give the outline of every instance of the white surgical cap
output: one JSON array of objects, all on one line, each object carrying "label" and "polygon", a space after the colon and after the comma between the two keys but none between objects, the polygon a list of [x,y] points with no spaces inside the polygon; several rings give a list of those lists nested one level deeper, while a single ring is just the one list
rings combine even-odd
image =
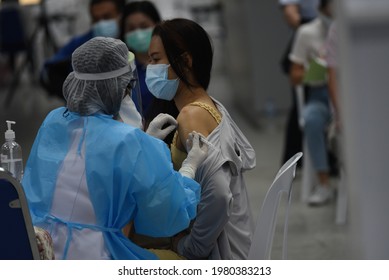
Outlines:
[{"label": "white surgical cap", "polygon": [[116,39],[103,37],[95,37],[85,43],[75,50],[72,55],[72,65],[74,71],[69,74],[63,85],[63,94],[66,100],[68,109],[81,115],[90,115],[98,112],[115,116],[118,114],[125,90],[127,86],[133,78],[133,70],[129,63],[129,54],[127,46],[121,41]]}]

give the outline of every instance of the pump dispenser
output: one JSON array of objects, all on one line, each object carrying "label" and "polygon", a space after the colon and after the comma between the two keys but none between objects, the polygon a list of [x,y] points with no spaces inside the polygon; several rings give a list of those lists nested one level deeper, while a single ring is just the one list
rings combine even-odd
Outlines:
[{"label": "pump dispenser", "polygon": [[6,142],[2,145],[1,150],[1,167],[7,170],[19,181],[21,181],[23,176],[23,167],[22,150],[19,144],[15,142],[15,132],[11,129],[11,125],[17,122],[7,120],[7,129],[5,133],[5,138]]},{"label": "pump dispenser", "polygon": [[16,122],[14,121],[7,121],[9,120],[6,121],[8,130],[5,133],[5,137],[6,141],[10,141],[15,140],[15,133],[11,128],[11,124],[16,124]]}]

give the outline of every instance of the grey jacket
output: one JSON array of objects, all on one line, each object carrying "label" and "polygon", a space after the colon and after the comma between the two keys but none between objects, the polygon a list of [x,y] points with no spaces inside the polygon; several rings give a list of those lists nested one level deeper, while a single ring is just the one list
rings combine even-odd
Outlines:
[{"label": "grey jacket", "polygon": [[191,228],[190,234],[181,239],[178,245],[178,252],[189,259],[246,259],[251,241],[254,225],[252,218],[243,172],[254,168],[256,163],[255,151],[222,104],[215,100],[214,101],[218,109],[222,114],[222,121],[206,139],[209,143],[208,157],[198,169],[196,175],[195,180],[199,182],[202,188],[201,197],[196,218]]}]

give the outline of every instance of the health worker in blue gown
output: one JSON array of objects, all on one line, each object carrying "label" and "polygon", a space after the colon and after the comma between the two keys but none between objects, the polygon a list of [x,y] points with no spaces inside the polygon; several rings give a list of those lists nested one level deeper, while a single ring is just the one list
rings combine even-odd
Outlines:
[{"label": "health worker in blue gown", "polygon": [[175,128],[175,123],[170,123],[166,132],[164,124],[166,116],[158,116],[146,133],[138,128],[117,120],[123,98],[130,93],[135,80],[129,59],[133,56],[122,41],[111,38],[96,37],[85,43],[74,51],[72,58],[74,71],[70,73],[63,85],[63,91],[67,107],[61,107],[49,113],[39,130],[30,153],[22,183],[25,189],[34,225],[39,226],[49,231],[53,239],[56,259],[159,259],[155,254],[132,243],[123,233],[123,228],[131,222],[139,233],[159,237],[171,236],[188,227],[191,220],[195,217],[200,191],[199,184],[193,180],[197,167],[206,158],[208,146],[201,143],[199,134],[193,132],[191,141],[188,146],[189,154],[182,168],[177,173],[172,166],[170,153],[165,143],[156,137],[163,138]]}]

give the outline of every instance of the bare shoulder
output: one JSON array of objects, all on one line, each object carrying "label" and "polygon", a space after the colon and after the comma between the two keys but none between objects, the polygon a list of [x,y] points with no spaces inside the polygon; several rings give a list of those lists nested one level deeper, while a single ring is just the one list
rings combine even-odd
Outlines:
[{"label": "bare shoulder", "polygon": [[180,134],[188,135],[191,131],[196,131],[206,136],[208,135],[208,124],[209,113],[205,110],[199,107],[195,106],[185,106],[180,112],[177,118]]}]

